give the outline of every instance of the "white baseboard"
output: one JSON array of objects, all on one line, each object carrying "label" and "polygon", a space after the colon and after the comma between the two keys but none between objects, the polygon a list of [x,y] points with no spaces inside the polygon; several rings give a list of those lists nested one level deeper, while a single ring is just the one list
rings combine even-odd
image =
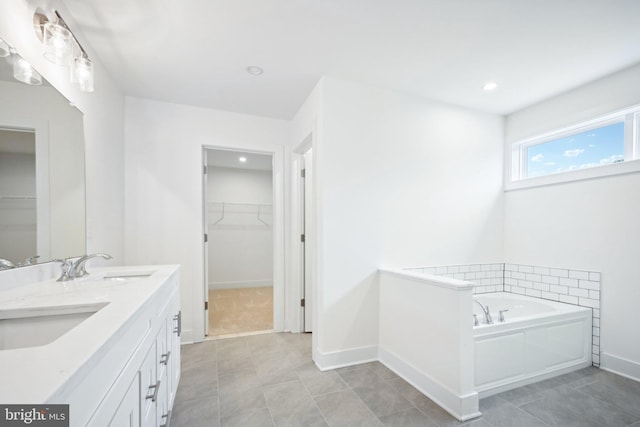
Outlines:
[{"label": "white baseboard", "polygon": [[380,347],[379,350],[379,361],[408,382],[460,421],[465,421],[480,416],[479,407],[479,400],[478,393],[473,391],[464,395],[459,395],[433,378],[408,363],[392,352]]},{"label": "white baseboard", "polygon": [[339,351],[323,353],[319,351],[315,353],[314,361],[318,368],[323,371],[349,366],[365,363],[378,360],[378,346],[366,346],[364,347],[355,348]]},{"label": "white baseboard", "polygon": [[601,361],[600,368],[635,380],[640,382],[640,363],[607,353],[603,352],[601,355]]},{"label": "white baseboard", "polygon": [[183,329],[181,332],[180,340],[181,344],[190,344],[194,343],[194,335],[192,330]]},{"label": "white baseboard", "polygon": [[266,287],[272,287],[274,282],[270,279],[260,279],[262,280],[238,281],[233,281],[219,282],[209,283],[208,287],[210,290],[215,289],[230,289],[243,288]]}]

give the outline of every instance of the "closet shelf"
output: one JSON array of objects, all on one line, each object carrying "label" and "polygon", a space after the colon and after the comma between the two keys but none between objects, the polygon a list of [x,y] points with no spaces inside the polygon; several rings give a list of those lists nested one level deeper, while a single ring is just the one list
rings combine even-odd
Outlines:
[{"label": "closet shelf", "polygon": [[[222,223],[225,225],[242,226],[259,224],[265,227],[270,227],[271,224],[268,221],[272,214],[272,204],[264,203],[231,202],[223,201],[214,201],[207,203],[209,213],[216,214],[209,223],[213,226],[217,226]],[[252,217],[256,221],[251,221]]]}]

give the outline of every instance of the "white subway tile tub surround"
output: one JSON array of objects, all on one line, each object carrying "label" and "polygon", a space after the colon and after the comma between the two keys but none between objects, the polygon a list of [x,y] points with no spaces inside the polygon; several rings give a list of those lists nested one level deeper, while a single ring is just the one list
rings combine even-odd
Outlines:
[{"label": "white subway tile tub surround", "polygon": [[413,268],[406,269],[412,271],[438,275],[473,282],[473,294],[500,292],[508,292],[585,307],[591,308],[593,320],[592,353],[593,366],[600,366],[600,311],[601,273],[589,271],[505,263],[479,263],[477,264],[467,264]]},{"label": "white subway tile tub surround", "polygon": [[504,267],[504,291],[586,307],[592,308],[593,325],[592,354],[593,365],[600,366],[600,298],[601,274],[597,272],[557,268],[553,268],[507,263]]},{"label": "white subway tile tub surround", "polygon": [[456,279],[468,281],[473,283],[473,293],[476,294],[498,292],[504,291],[503,284],[503,273],[504,263],[486,263],[484,264],[466,264],[417,268],[407,269],[413,271],[418,271],[429,274],[433,274]]}]

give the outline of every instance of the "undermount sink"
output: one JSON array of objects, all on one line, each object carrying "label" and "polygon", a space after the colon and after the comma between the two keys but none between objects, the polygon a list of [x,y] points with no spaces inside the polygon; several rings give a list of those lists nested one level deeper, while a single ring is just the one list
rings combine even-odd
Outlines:
[{"label": "undermount sink", "polygon": [[109,304],[107,302],[99,303],[58,306],[23,308],[18,309],[0,310],[0,350],[5,350],[41,346],[51,343]]},{"label": "undermount sink", "polygon": [[141,279],[148,278],[155,273],[152,271],[140,271],[136,272],[124,272],[108,273],[103,276],[101,280],[114,281],[128,281],[137,279]]}]

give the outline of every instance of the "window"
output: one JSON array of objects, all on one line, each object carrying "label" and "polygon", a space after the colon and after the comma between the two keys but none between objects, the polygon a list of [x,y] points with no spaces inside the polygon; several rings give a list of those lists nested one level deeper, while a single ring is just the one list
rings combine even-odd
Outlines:
[{"label": "window", "polygon": [[512,144],[511,182],[506,189],[581,179],[640,170],[639,161],[621,168],[616,164],[626,163],[639,158],[640,146],[638,131],[640,124],[640,106],[626,110],[527,140]]}]

